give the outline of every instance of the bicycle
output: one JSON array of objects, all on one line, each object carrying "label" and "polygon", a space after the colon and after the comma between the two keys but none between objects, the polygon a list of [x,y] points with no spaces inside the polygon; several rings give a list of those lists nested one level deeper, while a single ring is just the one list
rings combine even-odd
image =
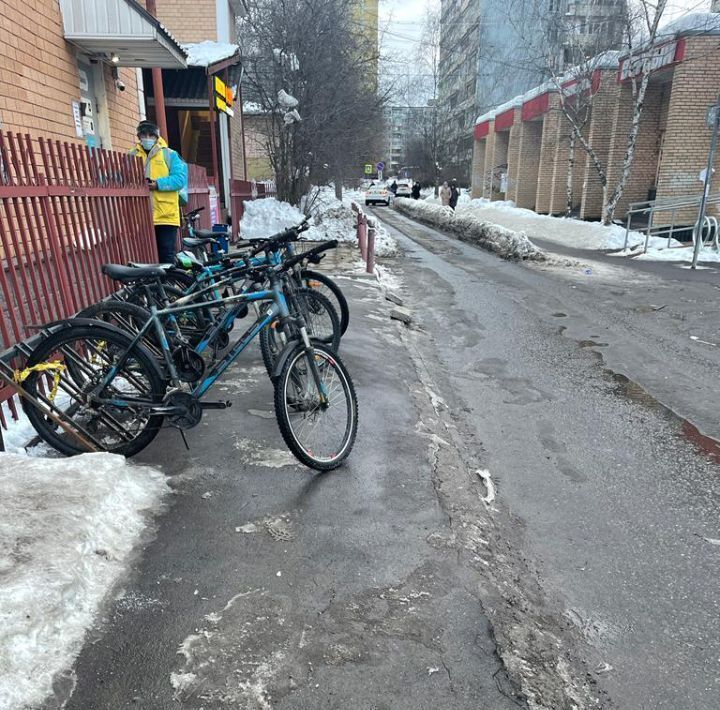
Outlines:
[{"label": "bicycle", "polygon": [[[327,347],[311,341],[302,316],[291,316],[281,285],[281,275],[304,258],[300,254],[276,266],[253,267],[249,272],[260,288],[211,302],[227,308],[227,320],[252,302],[269,304],[256,320],[198,382],[186,392],[176,367],[162,320],[182,311],[206,307],[187,296],[164,310],[152,306],[151,317],[134,336],[110,325],[87,319],[72,319],[55,326],[49,336],[39,343],[28,358],[24,386],[29,395],[54,413],[58,413],[57,392],[63,392],[65,411],[72,418],[78,432],[102,450],[132,456],[150,444],[165,420],[183,432],[198,425],[205,409],[225,409],[231,403],[201,401],[222,374],[262,330],[277,320],[289,339],[273,371],[275,413],[284,442],[299,461],[316,470],[330,470],[340,466],[351,452],[357,432],[358,414],[357,401],[351,377],[339,357]],[[39,407],[22,401],[28,417],[41,438],[63,454],[74,455],[88,450],[84,445],[54,424]],[[165,378],[156,360],[142,342],[152,328],[170,377]],[[138,271],[149,278],[162,278],[164,271],[158,267],[138,267]],[[52,391],[47,386],[47,368],[54,370]],[[318,254],[330,247],[322,244],[310,251]],[[222,329],[226,319],[214,325],[214,330]],[[267,280],[270,288],[260,286]]]}]

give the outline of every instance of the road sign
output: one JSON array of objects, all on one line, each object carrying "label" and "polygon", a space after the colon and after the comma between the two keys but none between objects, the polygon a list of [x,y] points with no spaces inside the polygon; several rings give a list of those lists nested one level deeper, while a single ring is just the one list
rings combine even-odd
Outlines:
[{"label": "road sign", "polygon": [[377,163],[376,167],[378,171],[383,171],[385,167],[385,163],[381,161]]},{"label": "road sign", "polygon": [[364,173],[367,175],[371,175],[374,171],[373,165],[371,164],[365,164],[364,169]]}]

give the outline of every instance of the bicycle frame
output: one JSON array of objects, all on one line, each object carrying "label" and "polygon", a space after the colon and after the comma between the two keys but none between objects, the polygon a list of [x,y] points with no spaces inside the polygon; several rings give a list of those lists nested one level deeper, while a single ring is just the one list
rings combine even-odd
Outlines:
[{"label": "bicycle frame", "polygon": [[[240,294],[214,301],[197,304],[177,305],[162,309],[151,308],[151,317],[135,336],[125,352],[120,357],[117,363],[113,365],[93,393],[95,403],[106,403],[116,407],[128,407],[139,405],[156,408],[158,403],[131,397],[106,399],[98,397],[96,393],[102,392],[112,381],[125,364],[131,352],[153,328],[161,344],[164,359],[170,373],[170,380],[175,386],[179,385],[179,379],[162,321],[164,317],[191,310],[233,303],[237,303],[213,329],[208,337],[208,342],[225,322],[233,320],[243,305],[251,302],[272,301],[270,308],[251,325],[222,359],[216,362],[207,374],[191,393],[192,397],[199,398],[209,391],[220,375],[231,365],[263,328],[277,319],[284,322],[291,317],[284,294],[275,277],[271,277],[271,289]],[[303,340],[309,342],[306,332]]]}]

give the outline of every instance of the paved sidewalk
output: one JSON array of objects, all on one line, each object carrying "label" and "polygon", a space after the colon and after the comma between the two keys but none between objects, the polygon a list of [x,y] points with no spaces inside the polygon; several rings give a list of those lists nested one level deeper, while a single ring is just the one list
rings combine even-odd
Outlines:
[{"label": "paved sidewalk", "polygon": [[66,684],[59,684],[56,705],[72,710],[255,708],[385,710],[517,709],[516,691],[505,676],[478,599],[479,572],[463,564],[450,540],[450,518],[435,489],[431,436],[418,423],[433,407],[398,336],[402,326],[388,317],[393,304],[384,300],[374,281],[355,272],[339,279],[350,300],[351,324],[340,351],[353,376],[360,402],[360,432],[348,465],[322,477],[299,465],[285,449],[271,408],[271,386],[254,347],[223,379],[216,396],[234,400],[232,409],[207,413],[200,427],[187,433],[191,449],[186,453],[178,433],[166,430],[141,458],[164,469],[176,495],[137,560],[131,577],[108,607],[106,617],[94,628]]}]

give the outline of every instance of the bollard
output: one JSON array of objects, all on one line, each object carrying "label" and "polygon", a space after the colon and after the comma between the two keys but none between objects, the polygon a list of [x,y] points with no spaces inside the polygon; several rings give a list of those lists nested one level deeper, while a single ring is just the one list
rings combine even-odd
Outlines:
[{"label": "bollard", "polygon": [[367,260],[367,242],[368,228],[367,219],[364,214],[361,217],[360,223],[358,227],[358,238],[359,246],[363,260]]},{"label": "bollard", "polygon": [[374,273],[375,256],[375,246],[376,228],[373,223],[368,230],[368,237],[366,253],[366,269],[367,273],[372,274]]}]

